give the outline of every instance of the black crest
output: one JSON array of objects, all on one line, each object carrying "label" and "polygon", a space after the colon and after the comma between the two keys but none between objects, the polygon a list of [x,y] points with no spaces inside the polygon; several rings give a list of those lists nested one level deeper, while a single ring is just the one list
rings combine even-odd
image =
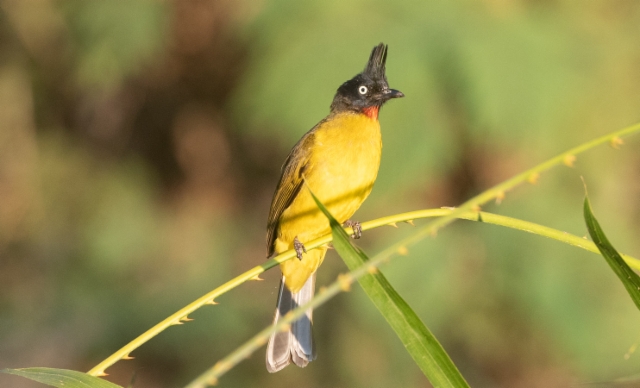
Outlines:
[{"label": "black crest", "polygon": [[385,68],[387,56],[387,50],[388,46],[381,43],[375,47],[374,47],[370,55],[369,60],[365,69],[363,73],[370,77],[376,79],[385,78]]}]

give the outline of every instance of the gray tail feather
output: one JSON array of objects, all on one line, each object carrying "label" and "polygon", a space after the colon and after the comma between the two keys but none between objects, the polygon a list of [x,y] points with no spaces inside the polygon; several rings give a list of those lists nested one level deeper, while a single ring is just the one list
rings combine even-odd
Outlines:
[{"label": "gray tail feather", "polygon": [[[267,346],[266,359],[266,366],[269,373],[274,373],[284,368],[292,361],[299,367],[304,367],[316,358],[316,352],[315,343],[313,338],[312,309],[308,309],[304,316],[292,323],[289,330],[276,332],[270,338]],[[274,321],[275,325],[282,316],[294,309],[310,301],[314,297],[316,272],[314,272],[309,278],[299,292],[291,293],[284,283],[284,276],[281,281]]]}]

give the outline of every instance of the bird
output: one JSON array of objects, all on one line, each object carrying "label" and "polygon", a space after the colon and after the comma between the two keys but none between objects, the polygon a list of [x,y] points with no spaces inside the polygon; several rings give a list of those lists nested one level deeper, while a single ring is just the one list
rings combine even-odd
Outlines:
[{"label": "bird", "polygon": [[[362,233],[360,222],[349,220],[370,193],[377,177],[381,159],[382,147],[381,129],[378,119],[380,108],[390,99],[404,97],[403,92],[389,88],[385,72],[388,46],[380,42],[372,51],[364,70],[344,83],[338,88],[330,106],[329,114],[304,135],[293,147],[282,167],[281,176],[273,197],[267,223],[267,258],[294,248],[297,257],[280,264],[282,274],[273,324],[290,311],[312,300],[315,290],[316,271],[322,262],[328,247],[324,245],[308,252],[303,244],[329,233],[331,229],[328,220],[314,202],[311,192],[322,202],[338,222],[353,229],[353,238],[359,238]],[[274,373],[293,363],[303,368],[316,358],[316,348],[313,336],[312,309],[282,331],[275,332],[268,341],[266,356],[266,367],[269,372]]]}]

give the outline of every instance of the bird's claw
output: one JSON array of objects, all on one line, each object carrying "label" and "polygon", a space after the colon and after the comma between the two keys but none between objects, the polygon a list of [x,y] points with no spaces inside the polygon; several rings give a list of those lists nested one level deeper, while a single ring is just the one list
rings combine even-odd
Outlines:
[{"label": "bird's claw", "polygon": [[302,255],[303,253],[307,253],[305,246],[298,240],[297,235],[294,239],[294,249],[296,253],[296,257],[300,260],[302,260]]},{"label": "bird's claw", "polygon": [[354,239],[358,239],[361,238],[362,234],[362,230],[361,223],[357,221],[348,220],[342,224],[344,225],[342,226],[348,227],[352,227],[354,233],[350,236]]}]

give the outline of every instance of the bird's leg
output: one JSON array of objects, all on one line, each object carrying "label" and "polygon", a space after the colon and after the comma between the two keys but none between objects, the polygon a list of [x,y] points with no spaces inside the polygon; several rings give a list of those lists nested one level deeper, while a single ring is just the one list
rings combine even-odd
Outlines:
[{"label": "bird's leg", "polygon": [[294,238],[294,249],[296,253],[297,258],[300,260],[302,260],[302,256],[303,252],[306,253],[307,253],[305,246],[298,240],[297,236],[295,237]]},{"label": "bird's leg", "polygon": [[344,225],[342,226],[348,227],[352,227],[354,233],[350,236],[354,239],[359,239],[362,235],[362,230],[361,223],[357,221],[348,220],[342,224]]}]

